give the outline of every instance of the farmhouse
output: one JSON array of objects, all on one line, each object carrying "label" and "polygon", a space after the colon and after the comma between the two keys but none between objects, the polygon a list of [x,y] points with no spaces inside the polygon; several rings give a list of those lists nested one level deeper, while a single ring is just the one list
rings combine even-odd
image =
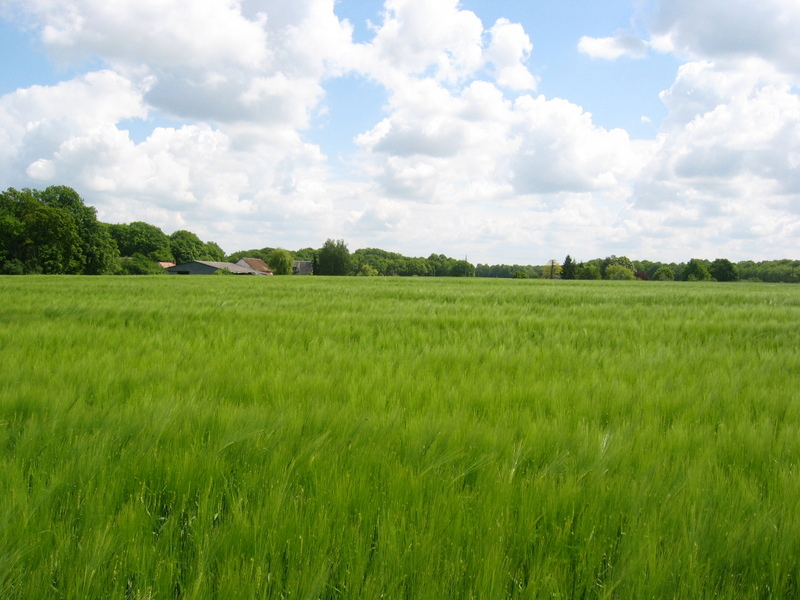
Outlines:
[{"label": "farmhouse", "polygon": [[243,267],[249,267],[266,275],[273,275],[272,271],[269,267],[262,259],[254,258],[241,258],[236,264]]},{"label": "farmhouse", "polygon": [[192,261],[167,268],[168,274],[187,275],[207,275],[214,274],[221,270],[225,270],[231,273],[239,275],[264,275],[267,274],[256,270],[251,267],[227,262],[201,261]]}]

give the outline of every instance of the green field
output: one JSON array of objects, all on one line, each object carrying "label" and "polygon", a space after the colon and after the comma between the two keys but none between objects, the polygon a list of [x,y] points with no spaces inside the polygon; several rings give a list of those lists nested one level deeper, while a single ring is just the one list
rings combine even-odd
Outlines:
[{"label": "green field", "polygon": [[778,285],[407,278],[89,277],[0,277],[0,599],[456,598],[798,598],[800,586],[800,286]]}]

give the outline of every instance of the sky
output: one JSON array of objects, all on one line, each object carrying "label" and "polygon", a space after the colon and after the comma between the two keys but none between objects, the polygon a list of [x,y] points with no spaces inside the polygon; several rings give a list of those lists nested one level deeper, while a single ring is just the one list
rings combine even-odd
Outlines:
[{"label": "sky", "polygon": [[687,261],[691,258],[757,260],[800,257],[800,2],[791,0],[220,0],[0,0],[0,189],[72,186],[106,223],[146,221],[169,233],[185,228],[231,252],[262,247],[320,247],[327,238],[344,239],[350,249],[373,247],[413,256],[443,254],[483,264],[541,264],[570,255],[579,261],[621,254],[637,260]]}]

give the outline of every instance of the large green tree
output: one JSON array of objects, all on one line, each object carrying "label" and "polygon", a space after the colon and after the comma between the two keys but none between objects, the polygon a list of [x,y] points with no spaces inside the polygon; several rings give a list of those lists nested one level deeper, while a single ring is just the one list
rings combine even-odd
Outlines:
[{"label": "large green tree", "polygon": [[294,263],[292,255],[286,249],[277,248],[270,253],[268,258],[267,263],[275,275],[291,275],[293,272],[293,263]]},{"label": "large green tree", "polygon": [[159,227],[140,221],[136,221],[129,224],[114,224],[109,226],[110,232],[117,244],[121,256],[132,257],[136,254],[144,255],[153,261],[163,261],[170,262],[174,260],[170,245],[170,238]]},{"label": "large green tree", "polygon": [[24,189],[19,191],[12,188],[0,194],[0,271],[7,273],[42,273],[97,274],[112,272],[116,269],[117,247],[110,235],[106,225],[97,221],[94,208],[86,206],[76,191],[64,186],[52,186],[43,191]]},{"label": "large green tree", "polygon": [[631,280],[635,279],[635,273],[630,269],[620,264],[611,264],[606,269],[606,278],[610,280]]},{"label": "large green tree", "polygon": [[44,205],[62,210],[71,215],[74,221],[79,241],[79,250],[77,255],[74,259],[76,263],[74,272],[85,274],[102,274],[114,271],[117,263],[118,251],[116,244],[111,236],[107,225],[98,221],[96,211],[93,207],[85,205],[83,200],[75,190],[66,186],[51,186],[40,192],[35,192],[36,196]]},{"label": "large green tree", "polygon": [[674,281],[675,277],[673,270],[668,266],[665,265],[658,268],[653,274],[652,279],[656,281]]},{"label": "large green tree", "polygon": [[170,235],[170,248],[176,263],[180,264],[198,260],[205,260],[206,247],[203,241],[195,234],[186,230],[177,230]]},{"label": "large green tree", "polygon": [[81,240],[78,234],[78,230],[73,218],[68,212],[54,207],[40,205],[27,215],[25,219],[26,241],[26,254],[35,265],[32,271],[40,271],[45,274],[78,274],[82,272]]},{"label": "large green tree", "polygon": [[705,263],[700,259],[692,258],[683,270],[682,275],[682,279],[685,281],[708,281],[711,279],[711,275]]},{"label": "large green tree", "polygon": [[315,275],[330,275],[337,276],[348,275],[350,272],[350,254],[346,244],[342,239],[338,240],[328,239],[323,246],[317,253],[317,259]]},{"label": "large green tree", "polygon": [[222,248],[215,242],[209,241],[204,244],[204,254],[201,260],[205,260],[221,262],[225,260],[225,254]]},{"label": "large green tree", "polygon": [[592,263],[588,263],[586,264],[582,264],[578,269],[577,278],[583,280],[598,280],[602,279],[600,267],[596,264]]},{"label": "large green tree", "polygon": [[709,271],[712,277],[718,281],[724,282],[739,281],[739,274],[737,268],[730,260],[722,258],[718,258],[713,261],[709,267]]}]

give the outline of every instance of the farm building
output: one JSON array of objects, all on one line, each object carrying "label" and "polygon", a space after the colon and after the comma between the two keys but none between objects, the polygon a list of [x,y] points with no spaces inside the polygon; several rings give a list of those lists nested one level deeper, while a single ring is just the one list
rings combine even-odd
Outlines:
[{"label": "farm building", "polygon": [[293,275],[313,275],[313,261],[294,261],[293,266]]},{"label": "farm building", "polygon": [[225,270],[238,275],[264,275],[266,274],[249,267],[227,262],[201,261],[193,261],[167,268],[168,274],[187,275],[209,275],[214,274],[221,270]]},{"label": "farm building", "polygon": [[249,267],[264,274],[269,275],[273,275],[272,271],[269,267],[262,259],[254,258],[242,258],[235,264],[245,267]]}]

